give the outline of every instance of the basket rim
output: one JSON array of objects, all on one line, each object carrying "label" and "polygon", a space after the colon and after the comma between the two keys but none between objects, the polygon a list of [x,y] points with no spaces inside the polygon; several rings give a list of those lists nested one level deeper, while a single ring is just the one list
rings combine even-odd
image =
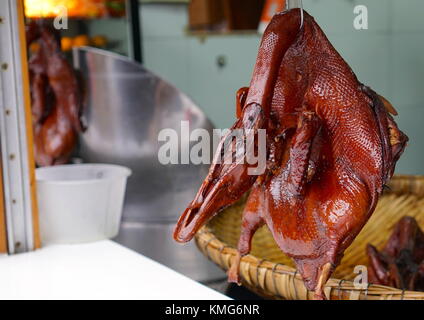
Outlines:
[{"label": "basket rim", "polygon": [[[387,286],[372,284],[368,284],[366,289],[357,288],[352,280],[340,279],[331,277],[324,287],[324,291],[329,290],[331,299],[331,292],[336,288],[339,294],[343,291],[355,291],[359,293],[358,299],[362,298],[366,300],[370,296],[379,296],[383,299],[399,298],[401,300],[415,299],[420,300],[424,300],[424,292],[403,290]],[[199,230],[195,236],[196,243],[200,251],[216,264],[225,270],[229,270],[222,261],[222,255],[229,255],[231,261],[235,258],[238,252],[236,248],[227,244],[223,241],[217,238],[212,231],[208,223]],[[265,269],[272,274],[273,279],[277,273],[291,276],[295,279],[303,282],[302,278],[295,268],[289,266],[281,263],[277,263],[266,259],[261,259],[251,254],[241,257],[241,262],[257,269]],[[402,180],[411,183],[415,181],[419,181],[424,183],[424,176],[406,175],[397,175],[392,178],[391,182]],[[213,255],[209,253],[209,250],[214,250],[220,258],[220,261],[216,261]],[[397,189],[391,189],[388,193],[395,193]],[[266,288],[257,288],[266,292]],[[242,275],[239,276],[244,280]],[[257,287],[260,284],[256,283]],[[203,247],[201,243],[204,243]]]}]

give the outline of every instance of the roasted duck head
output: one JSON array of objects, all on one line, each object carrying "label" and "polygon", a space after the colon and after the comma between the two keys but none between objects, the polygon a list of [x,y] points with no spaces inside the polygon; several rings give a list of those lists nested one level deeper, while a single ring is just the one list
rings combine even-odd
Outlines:
[{"label": "roasted duck head", "polygon": [[[229,280],[237,283],[240,257],[249,253],[253,235],[260,226],[267,225],[280,249],[293,259],[308,289],[314,291],[316,299],[325,299],[323,287],[340,261],[345,250],[352,242],[372,214],[385,184],[392,176],[396,163],[403,151],[408,139],[398,128],[390,113],[397,113],[389,102],[359,82],[351,69],[331,44],[313,18],[306,12],[301,26],[300,10],[295,9],[275,15],[264,34],[249,88],[242,88],[237,95],[237,120],[232,129],[245,129],[257,135],[260,129],[266,130],[266,171],[259,175],[249,175],[249,162],[236,160],[232,164],[216,161],[220,154],[225,154],[228,136],[224,137],[207,176],[194,200],[182,215],[175,230],[174,238],[180,242],[189,241],[198,229],[212,217],[250,191],[243,214],[241,235],[238,246],[240,256],[235,259],[229,272]],[[242,159],[235,149],[233,158]],[[254,150],[260,151],[255,138]]]}]

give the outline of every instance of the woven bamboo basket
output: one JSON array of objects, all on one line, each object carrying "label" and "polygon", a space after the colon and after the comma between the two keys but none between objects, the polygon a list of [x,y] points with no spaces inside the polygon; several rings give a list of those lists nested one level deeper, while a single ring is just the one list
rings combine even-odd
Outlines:
[{"label": "woven bamboo basket", "polygon": [[[359,275],[355,271],[355,266],[367,266],[366,246],[369,242],[381,250],[388,239],[395,225],[405,215],[415,217],[422,228],[424,227],[424,177],[412,176],[395,176],[390,183],[390,189],[383,194],[374,213],[364,228],[352,244],[346,251],[342,261],[325,287],[326,296],[332,300],[424,300],[424,292],[405,291],[389,287],[377,285],[354,285],[353,280]],[[284,255],[276,244],[268,228],[264,225],[254,236],[251,254],[243,257],[240,267],[240,275],[243,285],[261,296],[272,299],[304,300],[313,299],[313,293],[306,289],[300,276],[297,272],[291,259]],[[236,248],[240,233],[241,215],[245,202],[244,198],[237,203],[219,214],[196,234],[196,243],[199,249],[211,260],[223,269],[228,270],[236,255]]]}]

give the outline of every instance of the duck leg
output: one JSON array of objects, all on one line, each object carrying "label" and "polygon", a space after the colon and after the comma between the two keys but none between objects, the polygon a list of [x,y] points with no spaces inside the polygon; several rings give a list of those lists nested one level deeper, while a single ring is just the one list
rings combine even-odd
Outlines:
[{"label": "duck leg", "polygon": [[239,273],[239,269],[241,258],[246,255],[251,251],[251,245],[252,239],[255,233],[264,223],[262,216],[263,210],[263,197],[262,186],[257,183],[252,189],[243,212],[241,232],[238,244],[238,253],[228,272],[228,281],[231,282],[240,284]]},{"label": "duck leg", "polygon": [[330,277],[334,269],[331,263],[327,263],[321,268],[317,286],[316,289],[314,293],[314,300],[327,300],[327,298],[324,293],[323,289],[325,285]]}]

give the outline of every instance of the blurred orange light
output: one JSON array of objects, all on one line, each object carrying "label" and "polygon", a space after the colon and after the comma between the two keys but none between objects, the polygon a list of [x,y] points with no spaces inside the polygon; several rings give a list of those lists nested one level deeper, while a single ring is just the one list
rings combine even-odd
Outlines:
[{"label": "blurred orange light", "polygon": [[105,14],[104,0],[25,0],[25,16],[31,18],[49,18],[58,16],[59,14],[63,14],[63,8],[66,8],[68,17],[99,17]]}]

